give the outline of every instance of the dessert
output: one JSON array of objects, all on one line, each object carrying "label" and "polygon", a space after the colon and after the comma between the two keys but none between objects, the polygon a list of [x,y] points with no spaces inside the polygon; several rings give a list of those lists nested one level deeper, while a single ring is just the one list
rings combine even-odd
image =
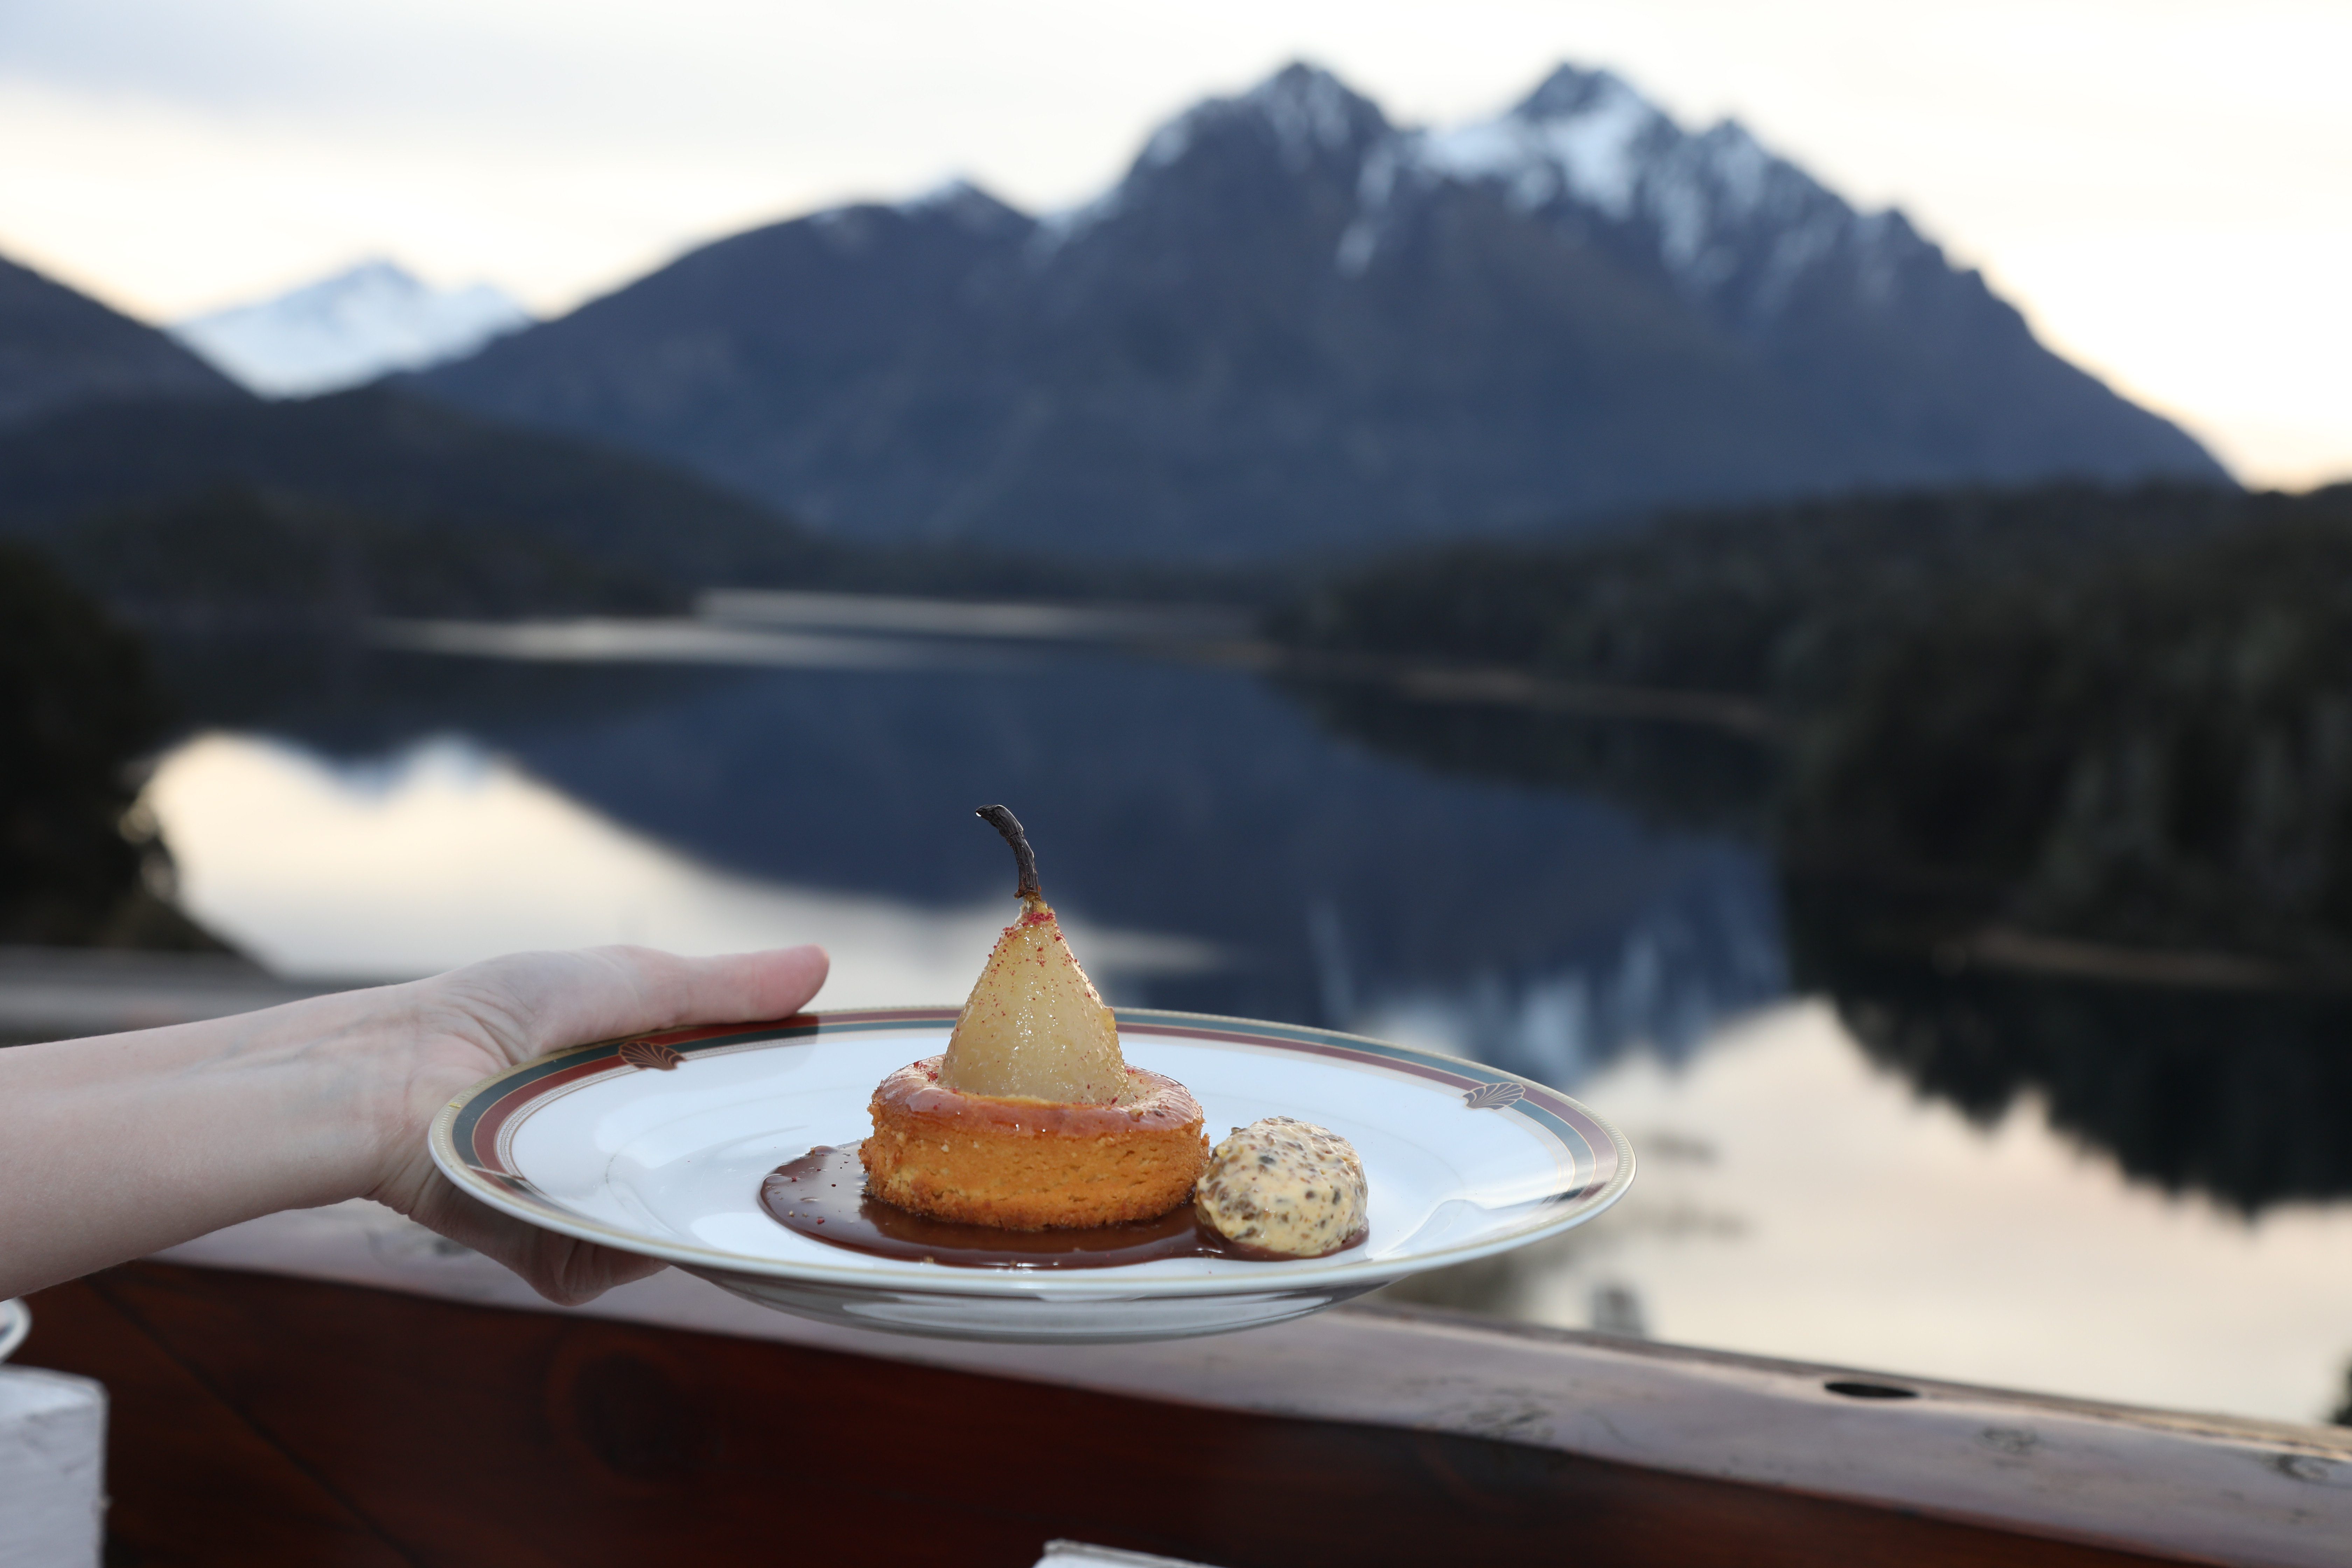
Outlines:
[{"label": "dessert", "polygon": [[1201,1107],[1181,1083],[1124,1063],[1114,1018],[1067,946],[1037,882],[1034,857],[1018,821],[1001,805],[976,813],[1003,834],[1015,857],[1023,913],[1002,935],[961,1014],[944,1055],[914,1062],[884,1079],[869,1104],[875,1132],[858,1147],[870,1196],[932,1218],[1016,1230],[1103,1226],[1152,1218],[1177,1209],[1191,1195],[1208,1152]]},{"label": "dessert", "polygon": [[1335,1252],[1360,1238],[1366,1227],[1367,1183],[1360,1158],[1347,1140],[1320,1127],[1285,1117],[1268,1117],[1235,1131],[1216,1148],[1196,1189],[1195,1212],[1200,1223],[1250,1254],[1305,1258]]}]

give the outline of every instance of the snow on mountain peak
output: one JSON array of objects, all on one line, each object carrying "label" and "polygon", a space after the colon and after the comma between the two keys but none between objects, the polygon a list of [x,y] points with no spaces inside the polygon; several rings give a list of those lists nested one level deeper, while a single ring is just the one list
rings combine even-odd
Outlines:
[{"label": "snow on mountain peak", "polygon": [[1873,276],[1890,275],[1895,258],[1877,252],[1920,244],[1906,225],[1869,221],[1797,167],[1769,153],[1734,120],[1693,135],[1613,73],[1561,66],[1516,107],[1493,119],[1454,128],[1399,133],[1394,150],[1379,150],[1368,160],[1360,191],[1360,216],[1343,238],[1334,264],[1346,276],[1368,267],[1391,192],[1405,175],[1496,186],[1515,207],[1531,214],[1559,206],[1562,216],[1580,225],[1590,214],[1648,236],[1664,269],[1694,298],[1711,298],[1743,275],[1738,300],[1725,306],[1752,325],[1776,313],[1796,279],[1829,256],[1844,254]]},{"label": "snow on mountain peak", "polygon": [[167,328],[172,336],[252,390],[268,396],[311,395],[364,383],[392,371],[420,369],[466,355],[490,340],[530,324],[533,318],[509,297],[486,283],[449,290],[435,289],[387,259],[376,258],[276,298],[218,310]]},{"label": "snow on mountain peak", "polygon": [[1906,258],[1926,245],[1904,223],[1870,220],[1727,119],[1693,133],[1613,72],[1560,65],[1518,103],[1489,120],[1433,129],[1392,126],[1380,109],[1323,68],[1294,63],[1240,95],[1206,100],[1165,123],[1151,136],[1121,183],[1086,204],[1044,216],[1029,244],[1032,261],[1042,265],[1070,243],[1149,197],[1158,182],[1213,144],[1240,150],[1241,157],[1273,155],[1292,177],[1337,173],[1352,181],[1355,210],[1338,238],[1331,264],[1343,279],[1362,276],[1426,195],[1450,184],[1494,189],[1517,210],[1586,240],[1598,232],[1622,249],[1646,250],[1676,289],[1742,331],[1761,330],[1823,265],[1854,269],[1844,277],[1890,287]]},{"label": "snow on mountain peak", "polygon": [[1640,181],[1659,144],[1682,140],[1681,129],[1623,81],[1608,72],[1586,72],[1563,65],[1521,104],[1493,120],[1427,134],[1423,144],[1423,159],[1430,167],[1457,178],[1492,180],[1505,184],[1522,207],[1539,206],[1558,195],[1568,194],[1621,220],[1632,215]]},{"label": "snow on mountain peak", "polygon": [[1696,143],[1715,176],[1726,203],[1742,212],[1752,212],[1763,204],[1775,168],[1794,171],[1762,147],[1738,121],[1726,119],[1698,137]]}]

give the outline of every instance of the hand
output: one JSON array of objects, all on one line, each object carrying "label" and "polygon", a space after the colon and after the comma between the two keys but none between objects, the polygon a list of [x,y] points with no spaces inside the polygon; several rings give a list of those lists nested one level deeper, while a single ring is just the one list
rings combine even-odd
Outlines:
[{"label": "hand", "polygon": [[0,1050],[0,1104],[9,1107],[9,1134],[0,1144],[0,1297],[26,1293],[270,1213],[371,1196],[510,1268],[552,1300],[577,1303],[660,1265],[536,1230],[466,1198],[432,1165],[426,1142],[431,1121],[449,1100],[478,1080],[550,1050],[667,1027],[762,1020],[796,1012],[822,984],[828,961],[814,946],[705,960],[619,947],[500,958],[425,981],[320,996],[231,1017]]},{"label": "hand", "polygon": [[804,947],[719,958],[688,959],[635,946],[509,955],[406,986],[414,1013],[373,1095],[379,1110],[380,1176],[366,1195],[508,1267],[551,1301],[577,1305],[615,1285],[659,1272],[664,1263],[539,1229],[492,1209],[462,1194],[433,1163],[425,1143],[431,1121],[447,1101],[477,1081],[530,1058],[567,1047],[676,1026],[782,1018],[813,998],[827,973],[828,961],[821,948]]}]

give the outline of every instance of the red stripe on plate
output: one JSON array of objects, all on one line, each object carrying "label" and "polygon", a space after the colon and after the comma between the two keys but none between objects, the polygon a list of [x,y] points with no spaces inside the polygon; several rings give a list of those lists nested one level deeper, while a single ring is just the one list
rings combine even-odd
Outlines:
[{"label": "red stripe on plate", "polygon": [[617,1068],[633,1071],[636,1068],[620,1061],[616,1055],[599,1055],[509,1091],[485,1110],[473,1127],[472,1148],[463,1152],[471,1163],[486,1170],[510,1175],[520,1175],[497,1153],[499,1130],[524,1107],[553,1089],[567,1086]]}]

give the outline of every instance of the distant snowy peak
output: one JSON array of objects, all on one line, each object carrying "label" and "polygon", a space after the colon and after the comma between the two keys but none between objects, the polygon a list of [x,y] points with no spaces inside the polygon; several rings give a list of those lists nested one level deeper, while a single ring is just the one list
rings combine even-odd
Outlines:
[{"label": "distant snowy peak", "polygon": [[[1725,120],[1701,133],[1690,133],[1613,73],[1561,66],[1518,105],[1495,119],[1446,130],[1404,133],[1393,156],[1367,164],[1364,194],[1370,218],[1402,174],[1497,186],[1518,209],[1582,222],[1593,216],[1643,240],[1682,289],[1747,328],[1758,328],[1778,311],[1798,278],[1824,265],[1843,265],[1864,286],[1883,282],[1902,262],[1934,251],[1895,214],[1861,214],[1798,167],[1766,150],[1736,121]],[[1342,270],[1360,270],[1376,244],[1377,228],[1360,228],[1338,258]]]},{"label": "distant snowy peak", "polygon": [[172,336],[255,392],[272,396],[311,395],[366,383],[393,371],[417,370],[462,357],[494,339],[531,324],[533,318],[509,297],[488,284],[447,290],[435,289],[387,260],[373,260],[274,299],[220,310],[171,326]]},{"label": "distant snowy peak", "polygon": [[1234,172],[1252,163],[1290,180],[1339,182],[1355,205],[1331,258],[1340,277],[1359,277],[1377,264],[1385,241],[1409,231],[1430,198],[1469,185],[1493,190],[1518,212],[1656,273],[1721,325],[1741,335],[1769,335],[1790,328],[1791,302],[1842,290],[1865,307],[1889,306],[1903,278],[1943,271],[1943,257],[1895,212],[1863,214],[1729,119],[1693,133],[1612,72],[1560,65],[1518,104],[1490,119],[1441,129],[1399,126],[1327,69],[1295,63],[1241,94],[1207,100],[1160,126],[1118,184],[1087,204],[1043,217],[1030,248],[1041,264],[1106,223],[1154,207],[1161,192],[1178,186],[1224,191]]},{"label": "distant snowy peak", "polygon": [[1163,121],[1110,188],[1082,206],[1028,218],[968,185],[834,208],[718,239],[622,290],[424,375],[423,389],[482,415],[633,446],[848,537],[971,541],[1044,552],[1210,561],[1299,555],[1843,490],[2167,475],[2222,478],[2194,442],[2042,347],[2020,314],[1887,212],[1864,216],[1730,121],[1690,129],[1607,72],[1561,69],[1475,125],[1401,126],[1328,72],[1299,65]]},{"label": "distant snowy peak", "polygon": [[1536,209],[1566,194],[1618,219],[1632,216],[1645,173],[1685,138],[1670,119],[1612,74],[1562,67],[1520,105],[1496,119],[1419,136],[1412,149],[1424,167],[1456,178],[1494,181],[1507,188],[1518,206]]}]

